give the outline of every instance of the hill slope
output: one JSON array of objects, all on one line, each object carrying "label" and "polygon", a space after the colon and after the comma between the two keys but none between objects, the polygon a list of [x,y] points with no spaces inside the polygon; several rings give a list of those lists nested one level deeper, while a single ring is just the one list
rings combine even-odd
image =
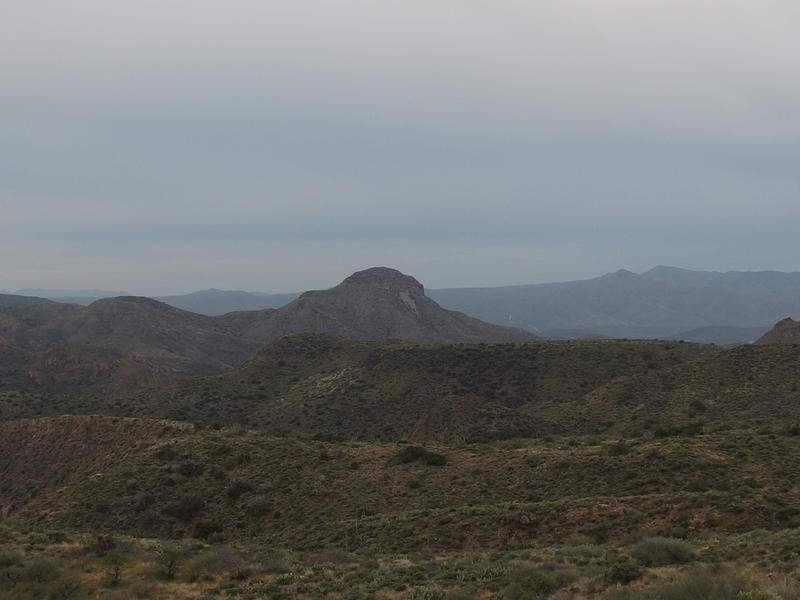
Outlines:
[{"label": "hill slope", "polygon": [[[573,414],[576,419],[584,418],[587,430],[602,431],[613,428],[625,433],[661,429],[665,434],[687,428],[697,430],[710,427],[734,427],[753,420],[800,420],[800,346],[774,344],[742,346],[717,354],[667,368],[618,379],[593,391],[578,402],[562,407],[563,414]],[[601,416],[591,423],[584,415]]]},{"label": "hill slope", "polygon": [[146,416],[204,423],[243,424],[278,434],[381,440],[456,441],[515,437],[584,430],[582,422],[570,415],[565,418],[559,409],[618,377],[629,376],[717,353],[719,348],[685,343],[650,341],[560,341],[517,344],[421,344],[399,341],[382,342],[352,341],[321,334],[297,334],[270,344],[244,365],[224,375],[188,379],[126,395],[105,396],[93,400],[53,399],[48,403],[27,403],[15,397],[0,400],[0,417],[7,419],[87,412],[131,416]]},{"label": "hill slope", "polygon": [[630,441],[621,453],[616,443],[577,439],[570,444],[543,441],[520,446],[432,447],[427,451],[443,458],[436,464],[403,459],[407,445],[372,443],[333,443],[262,436],[248,432],[198,430],[160,421],[98,417],[63,417],[0,424],[0,508],[20,522],[35,522],[42,526],[164,537],[197,536],[256,541],[281,547],[313,549],[334,547],[386,552],[420,550],[504,549],[545,542],[562,542],[566,536],[580,534],[601,540],[618,539],[636,530],[665,535],[679,530],[688,536],[712,528],[719,532],[797,525],[798,488],[785,484],[800,475],[800,437],[765,437],[748,430],[691,438]]}]

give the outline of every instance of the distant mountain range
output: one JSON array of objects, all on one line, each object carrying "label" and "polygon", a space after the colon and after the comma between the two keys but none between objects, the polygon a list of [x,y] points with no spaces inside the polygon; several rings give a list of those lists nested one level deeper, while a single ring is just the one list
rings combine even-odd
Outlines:
[{"label": "distant mountain range", "polygon": [[[558,339],[590,337],[633,338],[659,338],[705,342],[729,346],[755,341],[776,322],[787,317],[800,318],[800,273],[767,272],[705,272],[660,266],[641,274],[623,270],[587,280],[553,283],[484,288],[428,289],[427,297],[443,306],[489,323],[526,329],[540,337]],[[222,315],[236,311],[256,311],[281,308],[299,297],[300,293],[274,294],[211,289],[183,295],[161,296],[154,299],[181,309],[210,316]],[[97,299],[70,290],[44,290],[51,299],[87,305]],[[50,293],[64,293],[59,297]]]},{"label": "distant mountain range", "polygon": [[[618,338],[657,337],[707,341],[724,344],[753,341],[777,321],[788,316],[800,316],[800,273],[762,272],[701,272],[662,266],[640,274],[622,270],[593,279],[560,283],[490,288],[435,290],[429,294],[445,307],[461,310],[483,320],[522,327],[545,337],[553,330],[570,330]],[[700,328],[724,328],[716,330]]]}]

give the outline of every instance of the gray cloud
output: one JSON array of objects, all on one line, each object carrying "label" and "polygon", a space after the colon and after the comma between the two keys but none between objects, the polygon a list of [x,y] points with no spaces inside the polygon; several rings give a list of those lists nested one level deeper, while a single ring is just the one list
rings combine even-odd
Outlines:
[{"label": "gray cloud", "polygon": [[585,276],[621,267],[644,269],[659,263],[701,268],[800,268],[792,256],[792,224],[800,215],[800,81],[795,74],[800,47],[800,9],[789,1],[656,1],[404,0],[227,0],[25,2],[9,0],[0,7],[0,253],[0,287],[117,287],[143,292],[181,291],[208,285],[283,290],[331,284],[356,268],[379,262],[404,268],[434,286],[518,283]]}]

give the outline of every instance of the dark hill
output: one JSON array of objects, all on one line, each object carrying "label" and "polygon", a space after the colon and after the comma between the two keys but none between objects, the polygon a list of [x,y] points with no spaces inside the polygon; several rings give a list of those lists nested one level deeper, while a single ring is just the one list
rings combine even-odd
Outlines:
[{"label": "dark hill", "polygon": [[416,279],[389,268],[377,267],[353,274],[336,287],[328,290],[307,292],[280,309],[255,315],[244,333],[247,338],[266,343],[292,333],[307,332],[326,333],[350,339],[378,340],[395,338],[423,342],[503,342],[533,340],[535,336],[522,330],[492,325],[453,311],[445,310],[425,295],[424,288]]}]

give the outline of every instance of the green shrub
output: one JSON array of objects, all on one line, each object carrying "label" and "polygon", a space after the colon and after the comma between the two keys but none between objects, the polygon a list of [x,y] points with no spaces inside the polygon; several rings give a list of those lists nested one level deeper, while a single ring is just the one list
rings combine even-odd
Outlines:
[{"label": "green shrub", "polygon": [[192,530],[192,537],[199,539],[206,540],[223,530],[223,526],[218,522],[211,520],[202,519],[195,523]]},{"label": "green shrub", "polygon": [[631,450],[627,443],[623,440],[619,440],[606,446],[605,451],[608,456],[621,456],[626,454]]},{"label": "green shrub", "polygon": [[230,546],[221,546],[211,549],[189,560],[181,571],[188,581],[193,582],[204,579],[209,579],[215,576],[225,576],[230,579],[243,580],[253,574],[255,570],[251,563]]},{"label": "green shrub", "polygon": [[658,567],[677,564],[683,564],[691,562],[695,557],[694,551],[690,545],[683,541],[670,538],[655,537],[643,539],[632,548],[631,555],[641,564],[647,567]]},{"label": "green shrub", "polygon": [[640,578],[644,573],[643,569],[630,558],[625,557],[618,560],[607,569],[604,575],[605,582],[609,584],[627,584]]},{"label": "green shrub", "polygon": [[0,550],[0,568],[5,568],[15,566],[20,564],[22,560],[22,556],[17,553],[9,550]]},{"label": "green shrub", "polygon": [[6,573],[9,579],[36,583],[40,583],[52,581],[58,578],[59,574],[59,568],[53,561],[43,558],[39,558],[26,563],[13,567]]},{"label": "green shrub", "polygon": [[230,481],[226,489],[226,495],[230,498],[236,500],[240,498],[245,493],[253,491],[254,487],[252,484],[243,480],[235,479]]},{"label": "green shrub", "polygon": [[246,508],[248,514],[254,517],[259,517],[269,513],[272,507],[272,503],[270,499],[264,496],[257,496],[248,501]]},{"label": "green shrub", "polygon": [[190,521],[206,509],[206,503],[200,496],[191,495],[182,497],[165,507],[163,512],[168,515],[186,522]]},{"label": "green shrub", "polygon": [[568,582],[568,578],[561,577],[562,573],[548,572],[539,569],[527,568],[521,568],[510,573],[507,579],[508,583],[504,589],[501,597],[505,600],[536,600],[546,598]]},{"label": "green shrub", "polygon": [[178,472],[183,476],[188,478],[197,476],[201,475],[204,471],[205,467],[203,464],[192,461],[185,461],[180,464],[178,468]]},{"label": "green shrub", "polygon": [[772,586],[771,590],[782,600],[800,600],[800,583],[795,579],[789,577],[785,577]]}]

